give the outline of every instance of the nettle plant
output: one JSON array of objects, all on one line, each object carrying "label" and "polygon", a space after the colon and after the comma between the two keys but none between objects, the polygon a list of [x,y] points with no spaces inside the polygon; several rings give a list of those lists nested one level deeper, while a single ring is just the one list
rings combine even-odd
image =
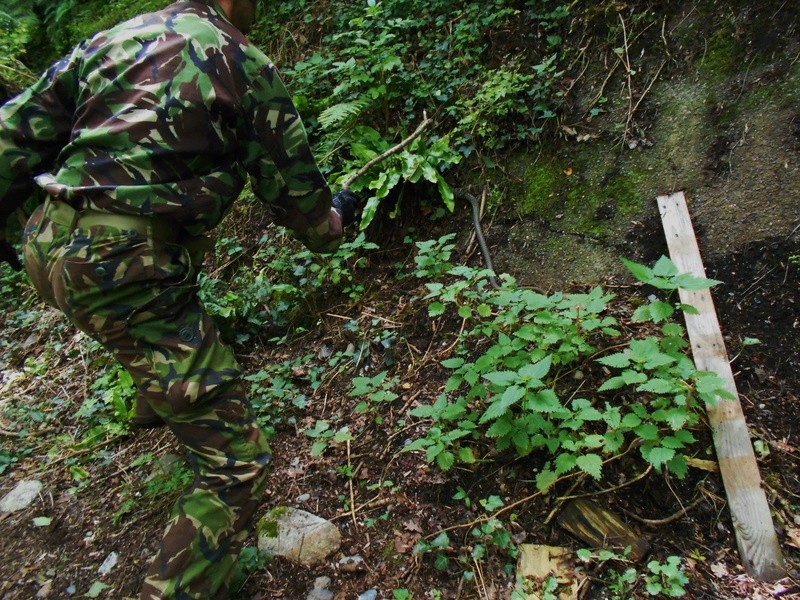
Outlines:
[{"label": "nettle plant", "polygon": [[[602,349],[619,345],[618,321],[607,310],[614,296],[597,287],[586,293],[546,295],[517,287],[513,279],[505,275],[498,291],[487,285],[487,272],[465,267],[432,267],[431,255],[445,261],[449,259],[450,238],[442,238],[434,244],[419,244],[418,275],[425,277],[432,271],[446,271],[449,282],[427,282],[430,316],[454,313],[463,320],[453,356],[440,363],[452,373],[434,403],[416,407],[411,414],[428,422],[425,435],[406,446],[405,451],[424,450],[427,459],[446,471],[459,462],[470,464],[489,455],[510,451],[521,457],[542,450],[548,458],[536,477],[537,488],[544,491],[562,476],[579,470],[600,480],[605,462],[636,446],[644,460],[657,469],[665,469],[681,478],[687,474],[686,450],[697,440],[691,430],[698,422],[702,404],[730,397],[717,374],[697,370],[688,355],[683,326],[667,320],[676,309],[693,310],[689,307],[654,298],[634,311],[631,322],[641,324],[641,334],[613,353]],[[652,269],[629,261],[624,262],[638,280],[671,293],[679,288],[696,289],[713,285],[715,281],[679,274],[670,259],[661,258]],[[595,390],[586,386],[590,374],[602,382]]]}]

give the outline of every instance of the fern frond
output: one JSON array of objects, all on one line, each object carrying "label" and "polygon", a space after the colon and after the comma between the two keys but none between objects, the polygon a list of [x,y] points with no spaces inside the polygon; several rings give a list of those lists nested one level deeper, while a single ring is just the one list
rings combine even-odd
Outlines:
[{"label": "fern frond", "polygon": [[363,96],[353,101],[338,103],[328,108],[321,112],[318,118],[320,125],[325,129],[329,129],[345,121],[354,119],[359,114],[363,111],[370,102],[369,97]]}]

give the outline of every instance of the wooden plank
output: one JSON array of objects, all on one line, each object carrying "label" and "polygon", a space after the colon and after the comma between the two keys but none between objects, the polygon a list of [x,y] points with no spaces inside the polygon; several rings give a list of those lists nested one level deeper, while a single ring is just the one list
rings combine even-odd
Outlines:
[{"label": "wooden plank", "polygon": [[592,548],[603,548],[620,553],[630,545],[631,550],[628,558],[635,562],[639,561],[649,552],[649,545],[645,538],[639,536],[618,517],[608,510],[587,499],[576,499],[569,503],[559,515],[558,522],[563,528]]},{"label": "wooden plank", "polygon": [[[574,568],[574,560],[572,551],[566,548],[531,544],[523,544],[519,547],[520,551],[517,566],[517,577],[531,580],[539,585],[550,576],[554,576],[559,585],[558,590],[558,600],[577,600],[581,576]],[[526,595],[527,600],[541,600],[543,595],[535,592]]]},{"label": "wooden plank", "polygon": [[[696,291],[680,290],[680,301],[697,309],[698,315],[684,314],[695,364],[699,370],[713,371],[725,381],[725,389],[735,396],[735,400],[719,400],[716,405],[706,405],[720,469],[727,496],[741,559],[748,573],[761,580],[774,581],[786,575],[783,558],[772,521],[766,496],[761,486],[761,479],[742,410],[710,289]],[[671,258],[681,272],[705,278],[705,271],[684,195],[680,192],[667,196],[659,196],[657,200]]]}]

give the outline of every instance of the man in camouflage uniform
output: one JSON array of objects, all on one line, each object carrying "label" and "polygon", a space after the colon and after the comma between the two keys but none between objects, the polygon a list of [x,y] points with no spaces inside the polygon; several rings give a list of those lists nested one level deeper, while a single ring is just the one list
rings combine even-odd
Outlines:
[{"label": "man in camouflage uniform", "polygon": [[[264,435],[255,422],[243,388],[239,366],[197,297],[196,272],[206,245],[203,234],[217,226],[250,177],[254,193],[271,208],[275,221],[288,228],[313,251],[333,251],[340,243],[343,223],[352,220],[355,198],[345,191],[332,195],[312,156],[301,121],[272,63],[244,37],[254,18],[256,0],[180,0],[160,11],[140,16],[88,39],[48,70],[34,85],[0,107],[0,225],[30,196],[36,183],[45,190],[47,199],[31,216],[23,235],[25,265],[37,291],[87,334],[100,341],[131,372],[138,390],[135,422],[144,427],[166,423],[189,453],[197,475],[194,485],[177,500],[140,595],[142,599],[227,597],[227,584],[264,488],[270,451]],[[19,267],[15,252],[0,234],[0,259]]]}]

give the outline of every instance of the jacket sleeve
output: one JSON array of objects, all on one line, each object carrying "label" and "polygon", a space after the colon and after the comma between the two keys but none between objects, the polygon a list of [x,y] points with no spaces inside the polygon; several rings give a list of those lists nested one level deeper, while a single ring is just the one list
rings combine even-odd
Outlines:
[{"label": "jacket sleeve", "polygon": [[319,169],[308,142],[306,132],[297,111],[274,66],[267,64],[253,80],[242,104],[243,111],[242,162],[251,177],[254,194],[272,209],[275,222],[287,228],[312,251],[327,252],[334,251],[341,241],[341,236],[333,239],[328,234],[328,220],[331,207],[331,191]]},{"label": "jacket sleeve", "polygon": [[80,46],[69,56],[50,67],[35,83],[0,107],[0,232],[8,216],[31,195],[34,185],[33,176],[51,168],[61,150],[69,141],[74,115],[78,84],[76,61],[80,51]]}]

